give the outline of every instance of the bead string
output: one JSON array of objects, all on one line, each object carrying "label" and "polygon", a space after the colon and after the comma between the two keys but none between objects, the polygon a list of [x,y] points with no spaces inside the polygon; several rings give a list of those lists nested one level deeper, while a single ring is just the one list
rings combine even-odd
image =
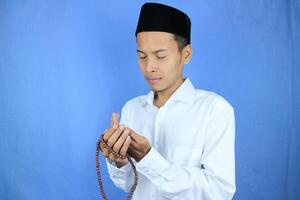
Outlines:
[{"label": "bead string", "polygon": [[132,160],[129,156],[129,155],[124,156],[114,151],[105,141],[103,137],[105,135],[101,135],[101,138],[97,141],[96,150],[96,169],[98,181],[99,186],[101,195],[103,199],[104,200],[108,200],[108,199],[105,193],[101,176],[100,171],[99,153],[101,150],[100,146],[101,147],[106,149],[116,157],[119,158],[124,159],[128,159],[129,162],[133,170],[134,174],[134,179],[135,177],[134,183],[129,192],[127,198],[126,196],[126,200],[131,200],[131,199],[136,188],[138,183],[138,176],[136,168]]}]

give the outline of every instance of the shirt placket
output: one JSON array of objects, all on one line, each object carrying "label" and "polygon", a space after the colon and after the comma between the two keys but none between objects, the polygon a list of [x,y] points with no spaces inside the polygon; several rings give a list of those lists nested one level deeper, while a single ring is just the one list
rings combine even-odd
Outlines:
[{"label": "shirt placket", "polygon": [[154,142],[154,146],[157,151],[160,152],[162,151],[162,148],[164,144],[163,137],[161,135],[162,128],[164,123],[163,123],[168,106],[168,104],[165,104],[165,105],[158,109],[155,119],[155,123]]},{"label": "shirt placket", "polygon": [[153,143],[155,150],[156,148],[159,152],[159,141],[158,143],[159,139],[160,126],[161,120],[161,110],[159,109],[156,115],[155,120],[154,138],[152,139],[154,139],[154,143]]}]

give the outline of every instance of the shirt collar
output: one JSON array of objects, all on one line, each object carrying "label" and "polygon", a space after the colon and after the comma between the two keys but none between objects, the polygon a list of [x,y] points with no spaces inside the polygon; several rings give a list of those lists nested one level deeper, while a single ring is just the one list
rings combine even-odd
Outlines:
[{"label": "shirt collar", "polygon": [[[194,101],[195,88],[194,87],[189,78],[185,78],[184,81],[176,90],[171,96],[168,100],[169,101],[173,101],[173,100],[177,101],[188,102],[190,103]],[[145,101],[146,99],[145,103],[147,103],[151,105],[153,105],[154,93],[152,90],[147,94]]]}]

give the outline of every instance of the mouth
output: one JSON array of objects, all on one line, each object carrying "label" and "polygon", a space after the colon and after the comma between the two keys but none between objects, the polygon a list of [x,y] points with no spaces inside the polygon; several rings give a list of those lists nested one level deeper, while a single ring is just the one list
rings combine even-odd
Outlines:
[{"label": "mouth", "polygon": [[146,78],[148,81],[149,82],[152,84],[156,84],[158,81],[162,79],[163,78]]}]

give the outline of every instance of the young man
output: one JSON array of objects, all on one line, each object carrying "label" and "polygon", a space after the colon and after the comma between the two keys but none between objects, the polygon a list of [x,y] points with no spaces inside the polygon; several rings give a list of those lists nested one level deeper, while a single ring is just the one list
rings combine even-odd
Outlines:
[{"label": "young man", "polygon": [[[189,78],[182,78],[183,65],[188,63],[192,55],[192,48],[190,44],[190,37],[191,23],[189,17],[184,13],[174,8],[165,5],[153,3],[147,3],[142,6],[136,31],[138,60],[140,69],[151,89],[148,95],[140,96],[128,101],[122,109],[120,124],[118,122],[118,114],[114,113],[112,117],[111,127],[104,132],[104,141],[117,152],[123,155],[128,154],[134,159],[139,178],[138,185],[132,199],[141,200],[183,199],[188,200],[231,200],[235,192],[235,172],[234,149],[235,125],[233,108],[225,99],[215,93],[194,88]],[[133,172],[127,160],[117,158],[106,150],[102,149],[103,153],[107,158],[107,165],[110,176],[115,185],[128,192],[134,181]]]}]

